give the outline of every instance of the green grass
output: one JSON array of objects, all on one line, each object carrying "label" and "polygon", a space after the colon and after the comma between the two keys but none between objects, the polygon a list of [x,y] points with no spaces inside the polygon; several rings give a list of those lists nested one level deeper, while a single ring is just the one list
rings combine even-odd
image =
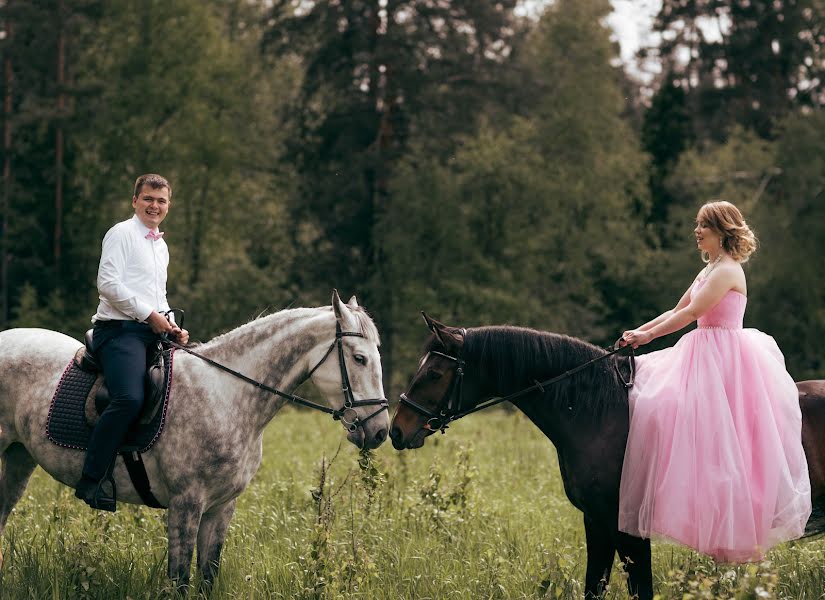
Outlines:
[{"label": "green grass", "polygon": [[[385,599],[581,598],[586,557],[581,514],[566,501],[551,443],[521,415],[498,412],[471,417],[451,427],[447,435],[433,435],[423,449],[398,453],[388,444],[364,459],[345,440],[340,426],[314,413],[285,410],[267,428],[262,469],[240,498],[223,553],[222,567],[213,598],[344,598]],[[2,546],[6,561],[0,576],[0,597],[4,600],[61,598],[152,599],[171,595],[166,573],[165,513],[159,510],[122,505],[116,514],[94,512],[74,498],[71,491],[38,470],[11,518]],[[663,598],[825,598],[825,541],[781,545],[761,564],[730,568],[685,549],[665,544],[654,544],[654,576],[657,593]],[[627,599],[621,570],[615,568],[608,598]]]}]

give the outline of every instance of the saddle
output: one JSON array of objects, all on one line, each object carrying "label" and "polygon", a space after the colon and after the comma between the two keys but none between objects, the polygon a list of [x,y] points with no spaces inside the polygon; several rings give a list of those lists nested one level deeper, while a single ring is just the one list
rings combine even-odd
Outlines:
[{"label": "saddle", "polygon": [[[165,362],[167,358],[162,343],[159,341],[147,348],[147,370],[144,380],[144,404],[137,420],[139,424],[144,425],[152,422],[162,404],[166,381],[166,367]],[[74,358],[74,364],[80,369],[88,373],[97,375],[86,399],[85,408],[86,419],[89,425],[93,427],[102,413],[110,402],[109,392],[100,366],[92,347],[93,330],[89,329],[84,335],[85,347],[79,348]]]}]

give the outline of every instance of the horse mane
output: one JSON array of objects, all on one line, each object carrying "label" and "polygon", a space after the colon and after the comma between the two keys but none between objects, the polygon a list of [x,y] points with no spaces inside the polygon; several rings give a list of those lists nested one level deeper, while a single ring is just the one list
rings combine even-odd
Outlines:
[{"label": "horse mane", "polygon": [[[462,357],[473,371],[481,373],[502,397],[528,387],[537,381],[544,381],[605,354],[603,349],[574,337],[515,326],[490,326],[468,329],[464,338]],[[598,412],[608,407],[627,404],[627,395],[616,371],[615,356],[595,363],[590,367],[546,388],[543,396],[555,406],[582,409]]]},{"label": "horse mane", "polygon": [[[267,314],[261,313],[246,323],[216,336],[204,344],[211,344],[221,341],[231,335],[236,335],[240,332],[245,331],[255,324],[280,317],[293,316],[297,318],[322,311],[333,311],[331,306],[314,308],[287,308],[274,313]],[[380,337],[376,326],[367,311],[361,306],[354,307],[348,306],[349,310],[357,321],[357,330],[368,340],[380,347]]]}]

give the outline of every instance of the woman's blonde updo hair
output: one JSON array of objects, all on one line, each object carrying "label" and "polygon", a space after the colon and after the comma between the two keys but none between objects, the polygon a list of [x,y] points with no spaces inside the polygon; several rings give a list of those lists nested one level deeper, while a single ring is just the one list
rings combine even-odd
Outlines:
[{"label": "woman's blonde updo hair", "polygon": [[721,237],[723,249],[736,261],[742,263],[747,262],[750,256],[757,248],[757,240],[753,232],[747,224],[738,208],[727,201],[715,201],[707,203],[701,207],[697,215],[697,220],[704,223]]}]

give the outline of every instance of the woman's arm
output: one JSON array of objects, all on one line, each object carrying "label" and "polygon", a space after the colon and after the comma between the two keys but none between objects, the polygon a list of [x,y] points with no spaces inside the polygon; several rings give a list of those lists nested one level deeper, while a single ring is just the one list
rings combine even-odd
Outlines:
[{"label": "woman's arm", "polygon": [[639,331],[646,331],[668,319],[673,314],[687,306],[690,302],[690,292],[694,284],[692,284],[684,293],[674,308],[663,313],[654,319],[636,329]]},{"label": "woman's arm", "polygon": [[672,310],[669,316],[646,330],[641,329],[629,332],[623,335],[623,340],[635,348],[648,343],[654,339],[677,331],[698,319],[719,302],[726,293],[737,284],[737,272],[735,268],[718,268],[711,274],[703,287],[686,306]]}]

